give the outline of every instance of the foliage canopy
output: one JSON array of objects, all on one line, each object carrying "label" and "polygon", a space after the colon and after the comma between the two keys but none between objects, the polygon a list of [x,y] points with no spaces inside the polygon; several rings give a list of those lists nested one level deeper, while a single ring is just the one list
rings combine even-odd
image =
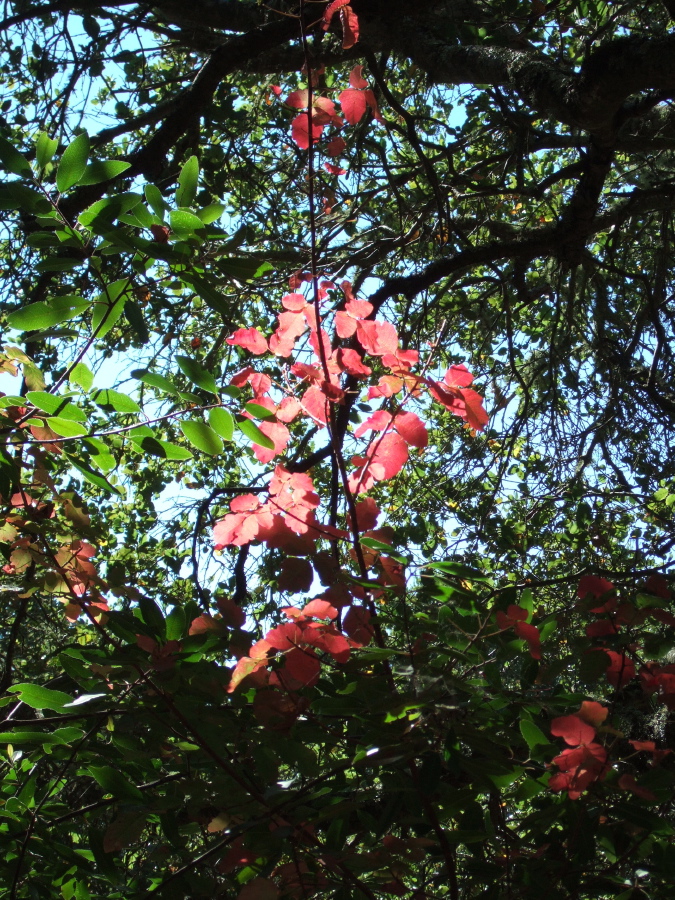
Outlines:
[{"label": "foliage canopy", "polygon": [[172,0],[112,2],[6,0],[2,24],[0,147],[3,256],[0,463],[2,594],[0,896],[10,898],[385,898],[667,898],[675,881],[675,617],[671,599],[675,454],[673,261],[675,6],[587,0],[350,0]]}]

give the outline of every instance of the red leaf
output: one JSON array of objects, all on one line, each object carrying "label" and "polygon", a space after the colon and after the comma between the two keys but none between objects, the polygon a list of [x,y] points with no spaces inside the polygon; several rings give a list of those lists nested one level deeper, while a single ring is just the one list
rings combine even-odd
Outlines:
[{"label": "red leaf", "polygon": [[308,560],[296,557],[288,557],[283,560],[280,574],[278,580],[278,587],[281,592],[305,592],[309,590],[312,584],[314,575],[312,567]]},{"label": "red leaf", "polygon": [[325,149],[328,156],[335,157],[341,155],[345,151],[347,146],[345,140],[340,136],[336,136],[327,143]]},{"label": "red leaf", "polygon": [[266,340],[262,334],[255,328],[250,328],[246,329],[239,329],[232,335],[225,340],[229,345],[237,345],[242,347],[255,355],[261,355],[268,352],[268,345]]},{"label": "red leaf", "polygon": [[279,889],[273,882],[265,878],[257,877],[245,885],[237,895],[237,900],[275,900],[279,895]]},{"label": "red leaf", "polygon": [[325,9],[323,19],[323,30],[327,31],[330,26],[333,17],[338,10],[349,4],[350,0],[332,0]]},{"label": "red leaf", "polygon": [[307,89],[295,90],[290,94],[288,96],[284,102],[289,107],[297,109],[305,109],[308,107],[309,93]]},{"label": "red leaf", "polygon": [[278,420],[287,423],[291,422],[299,415],[302,410],[300,402],[294,397],[289,396],[284,398],[278,408],[276,414]]},{"label": "red leaf", "polygon": [[583,701],[580,710],[575,714],[585,722],[595,727],[601,725],[606,719],[609,713],[609,709],[603,706],[599,702],[593,701]]},{"label": "red leaf", "polygon": [[384,470],[383,480],[388,480],[400,472],[408,458],[408,448],[406,443],[397,433],[389,433],[375,443],[368,454],[372,463],[381,465]]},{"label": "red leaf", "polygon": [[462,388],[461,391],[462,398],[465,404],[465,413],[464,417],[469,425],[475,430],[483,430],[489,419],[487,413],[483,407],[483,400],[481,396],[471,388]]},{"label": "red leaf", "polygon": [[324,169],[330,174],[339,176],[346,174],[347,170],[337,165],[330,163],[324,163]]},{"label": "red leaf", "polygon": [[428,432],[423,422],[415,413],[409,412],[404,412],[396,415],[394,422],[394,426],[396,430],[404,439],[408,444],[417,448],[425,448],[428,443]]},{"label": "red leaf", "polygon": [[556,718],[551,723],[550,731],[552,735],[563,738],[568,745],[575,746],[591,743],[595,739],[596,733],[594,728],[576,715],[570,715]]},{"label": "red leaf", "polygon": [[373,114],[374,119],[380,123],[384,123],[384,120],[379,110],[375,95],[371,89],[367,89],[363,91],[367,105]]},{"label": "red leaf", "polygon": [[444,381],[449,387],[454,388],[469,387],[473,381],[473,376],[466,368],[463,364],[455,366],[451,366],[446,372],[444,377]]},{"label": "red leaf", "polygon": [[355,89],[362,90],[368,87],[368,82],[363,78],[363,74],[364,65],[355,65],[350,73],[349,81],[350,86]]},{"label": "red leaf", "polygon": [[330,654],[335,661],[339,663],[344,663],[348,661],[351,651],[351,647],[346,638],[342,635],[331,631],[328,631],[320,635],[317,641],[317,647],[322,650]]},{"label": "red leaf", "polygon": [[[299,148],[304,149],[309,149],[310,116],[308,111],[303,111],[292,120],[291,127],[292,136]],[[312,120],[312,143],[317,143],[320,139],[324,126]]]},{"label": "red leaf", "polygon": [[346,5],[340,12],[343,29],[343,49],[349,49],[357,43],[359,38],[359,25],[358,18],[349,5]]},{"label": "red leaf", "polygon": [[356,607],[351,607],[344,618],[343,627],[345,631],[352,640],[363,646],[369,645],[374,633],[373,627],[370,623],[371,615],[369,611],[363,607],[358,606]]},{"label": "red leaf", "polygon": [[327,398],[318,386],[312,386],[302,395],[301,402],[304,410],[318,423],[324,427],[327,423]]},{"label": "red leaf", "polygon": [[398,337],[396,329],[391,323],[379,321],[363,320],[357,323],[357,338],[365,351],[373,356],[381,356],[388,353],[395,353],[398,347]]},{"label": "red leaf", "polygon": [[375,528],[380,511],[374,499],[369,497],[355,503],[357,526],[357,530],[361,533]]},{"label": "red leaf", "polygon": [[354,125],[358,123],[365,113],[367,106],[365,93],[360,90],[356,90],[352,88],[347,88],[340,93],[339,98],[342,111],[348,123]]},{"label": "red leaf", "polygon": [[332,605],[324,600],[315,599],[311,601],[303,608],[302,613],[305,616],[322,619],[329,619],[333,620],[337,618],[338,612]]},{"label": "red leaf", "polygon": [[645,800],[653,801],[657,799],[656,795],[650,790],[644,787],[640,787],[637,783],[633,775],[627,773],[620,776],[617,783],[619,788],[623,790],[628,790]]},{"label": "red leaf", "polygon": [[378,410],[372,415],[355,430],[355,437],[359,438],[369,430],[380,431],[386,430],[392,421],[392,417],[390,413],[384,410]]},{"label": "red leaf", "polygon": [[361,356],[356,350],[350,349],[338,348],[336,352],[336,361],[341,370],[347,371],[345,372],[356,377],[362,376],[366,377],[372,374],[372,369],[364,364]]},{"label": "red leaf", "polygon": [[599,598],[610,592],[614,592],[615,588],[613,584],[605,579],[591,575],[585,575],[580,580],[577,593],[579,598],[583,599],[590,594],[595,598]]},{"label": "red leaf", "polygon": [[368,399],[375,399],[380,397],[389,398],[402,390],[404,382],[399,376],[390,375],[380,377],[377,386],[371,386],[368,391]]},{"label": "red leaf", "polygon": [[313,650],[295,648],[286,653],[284,672],[302,685],[311,686],[317,682],[320,674],[320,663]]},{"label": "red leaf", "polygon": [[603,649],[603,652],[609,657],[610,661],[605,673],[609,682],[615,687],[622,687],[630,681],[635,675],[635,667],[633,662],[626,657],[625,653],[618,653],[614,651]]},{"label": "red leaf", "polygon": [[520,622],[514,626],[514,631],[519,638],[525,640],[528,645],[528,649],[533,659],[541,660],[541,640],[539,630],[533,625]]},{"label": "red leaf", "polygon": [[153,236],[153,241],[157,243],[164,244],[169,242],[170,228],[164,225],[152,224],[151,223],[150,230]]}]

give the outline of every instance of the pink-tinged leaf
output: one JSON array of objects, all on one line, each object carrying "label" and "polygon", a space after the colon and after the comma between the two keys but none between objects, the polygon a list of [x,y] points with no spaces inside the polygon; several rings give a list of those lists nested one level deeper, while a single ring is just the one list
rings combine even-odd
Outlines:
[{"label": "pink-tinged leaf", "polygon": [[308,650],[296,648],[285,654],[285,660],[284,673],[286,673],[302,685],[309,686],[313,686],[318,680],[320,672],[320,662],[313,650]]},{"label": "pink-tinged leaf", "polygon": [[336,361],[340,369],[356,377],[366,377],[372,374],[372,369],[364,364],[361,356],[356,350],[348,349],[338,348],[336,352]]},{"label": "pink-tinged leaf", "polygon": [[341,136],[336,136],[329,141],[326,145],[325,151],[328,156],[335,157],[343,154],[347,147],[346,143]]},{"label": "pink-tinged leaf", "polygon": [[279,421],[286,423],[293,421],[302,411],[302,407],[299,401],[294,397],[288,397],[284,398],[278,408],[276,414]]},{"label": "pink-tinged leaf", "polygon": [[359,39],[359,21],[351,6],[346,5],[340,12],[343,30],[343,49],[349,49],[355,45]]},{"label": "pink-tinged leaf", "polygon": [[204,634],[210,631],[218,632],[223,631],[219,620],[214,619],[210,614],[205,613],[194,619],[191,624],[188,633],[190,635]]},{"label": "pink-tinged leaf", "polygon": [[551,723],[550,730],[552,735],[563,738],[566,743],[575,747],[582,744],[589,744],[595,739],[596,733],[594,728],[585,722],[576,715],[570,715],[556,718]]},{"label": "pink-tinged leaf", "polygon": [[620,776],[618,780],[618,787],[623,790],[628,790],[641,798],[649,801],[653,801],[657,800],[656,795],[650,790],[644,787],[638,785],[633,775],[627,773]]},{"label": "pink-tinged leaf", "polygon": [[347,170],[338,165],[330,163],[324,163],[324,168],[328,173],[333,175],[340,176],[346,174]]},{"label": "pink-tinged leaf", "polygon": [[302,312],[307,305],[307,301],[303,294],[293,292],[286,295],[282,298],[282,305],[284,309],[290,312]]},{"label": "pink-tinged leaf", "polygon": [[602,724],[606,719],[609,713],[609,709],[603,706],[599,702],[593,701],[583,701],[579,710],[576,715],[591,726],[596,727]]},{"label": "pink-tinged leaf", "polygon": [[367,105],[371,110],[374,119],[384,125],[384,120],[380,112],[374,93],[371,89],[368,89],[363,92]]},{"label": "pink-tinged leaf", "polygon": [[[271,380],[269,376],[263,373],[254,372],[250,377],[249,381],[257,402],[265,406],[266,402],[271,403],[268,398],[263,398],[262,395],[266,394],[271,389]],[[273,409],[273,404],[272,406],[268,406],[268,408]]]},{"label": "pink-tinged leaf", "polygon": [[487,413],[483,407],[483,399],[475,390],[468,388],[461,388],[462,398],[465,404],[465,417],[469,426],[475,430],[483,430],[489,419]]},{"label": "pink-tinged leaf", "polygon": [[381,440],[377,439],[369,453],[372,463],[383,465],[384,471],[384,480],[388,480],[400,472],[408,458],[408,447],[405,441],[396,433],[388,433]]},{"label": "pink-tinged leaf", "polygon": [[368,399],[387,398],[393,396],[402,390],[404,383],[402,379],[397,376],[381,376],[377,386],[371,386],[368,391]]},{"label": "pink-tinged leaf", "polygon": [[264,638],[271,648],[284,652],[297,647],[304,642],[304,632],[302,626],[294,622],[289,622],[270,630]]},{"label": "pink-tinged leaf", "polygon": [[230,385],[238,387],[241,387],[247,384],[253,374],[255,374],[255,368],[248,366],[235,374],[230,381]]},{"label": "pink-tinged leaf", "polygon": [[350,73],[349,80],[350,86],[355,89],[362,90],[368,87],[368,82],[363,77],[363,73],[364,65],[355,65]]},{"label": "pink-tinged leaf", "polygon": [[355,503],[357,526],[357,530],[361,533],[375,528],[380,511],[374,499],[369,497]]},{"label": "pink-tinged leaf", "polygon": [[347,338],[353,335],[356,330],[357,324],[357,320],[352,317],[345,311],[338,311],[335,315],[335,324],[337,335],[341,338]]},{"label": "pink-tinged leaf", "polygon": [[303,395],[301,399],[302,406],[306,413],[318,423],[322,426],[326,425],[328,420],[327,399],[321,389],[317,386],[311,386]]},{"label": "pink-tinged leaf", "polygon": [[249,512],[259,509],[262,505],[257,495],[250,493],[237,495],[230,503],[230,507],[231,511],[236,513]]},{"label": "pink-tinged leaf", "polygon": [[356,299],[349,299],[346,304],[345,309],[349,315],[357,319],[364,319],[372,314],[374,307],[370,302]]},{"label": "pink-tinged leaf", "polygon": [[343,627],[348,636],[355,642],[362,646],[367,646],[370,642],[375,631],[370,623],[371,616],[369,611],[363,607],[355,606],[357,607],[351,607],[344,618]]},{"label": "pink-tinged leaf", "polygon": [[334,102],[327,97],[315,96],[313,100],[313,123],[322,126],[331,123],[342,128],[343,122],[336,110]]},{"label": "pink-tinged leaf", "polygon": [[381,356],[388,353],[394,354],[398,347],[398,337],[396,329],[391,323],[379,321],[362,320],[357,323],[357,338],[365,351],[374,356]]},{"label": "pink-tinged leaf", "polygon": [[399,350],[394,354],[387,354],[383,355],[382,360],[383,365],[400,372],[404,373],[409,371],[419,360],[419,353],[414,350]]},{"label": "pink-tinged leaf", "polygon": [[258,524],[254,517],[244,514],[227,514],[224,518],[218,521],[214,527],[213,534],[215,549],[219,550],[227,546],[242,546],[249,543],[255,539],[258,532]]},{"label": "pink-tinged leaf", "polygon": [[325,9],[323,19],[323,30],[327,31],[330,26],[333,17],[338,10],[349,4],[350,0],[332,0]]},{"label": "pink-tinged leaf", "polygon": [[385,480],[385,470],[383,465],[375,463],[371,463],[366,457],[354,456],[351,462],[357,467],[353,473],[349,476],[348,485],[350,491],[357,494],[364,493],[370,490],[378,480]]},{"label": "pink-tinged leaf", "polygon": [[348,123],[354,125],[358,123],[365,113],[367,106],[365,93],[360,90],[349,88],[342,91],[339,96],[342,111]]},{"label": "pink-tinged leaf", "polygon": [[325,600],[316,599],[309,602],[302,610],[302,615],[319,619],[328,619],[333,620],[337,618],[338,614],[338,610]]},{"label": "pink-tinged leaf", "polygon": [[275,443],[273,449],[264,448],[257,444],[253,444],[253,451],[256,457],[261,464],[265,464],[271,461],[277,455],[284,451],[290,439],[290,433],[287,427],[281,422],[265,421],[258,423],[258,428]]},{"label": "pink-tinged leaf", "polygon": [[261,355],[268,352],[268,345],[264,336],[255,328],[250,328],[246,329],[239,329],[232,335],[225,340],[229,345],[236,345],[248,350],[255,355]]},{"label": "pink-tinged leaf", "polygon": [[305,592],[309,590],[312,584],[314,575],[312,567],[307,559],[295,557],[288,557],[283,560],[280,574],[278,580],[278,587],[281,592]]},{"label": "pink-tinged leaf", "polygon": [[[291,135],[300,149],[308,149],[310,144],[310,117],[308,112],[303,111],[291,121]],[[312,135],[312,143],[316,143],[320,140],[324,125],[312,121],[311,125]]]},{"label": "pink-tinged leaf", "polygon": [[275,96],[280,96],[282,92],[282,88],[280,86],[276,85],[272,85],[270,86],[272,91]]},{"label": "pink-tinged leaf", "polygon": [[296,109],[305,109],[308,107],[309,97],[309,93],[307,89],[302,89],[291,92],[284,102],[288,107]]},{"label": "pink-tinged leaf", "polygon": [[463,364],[451,366],[446,372],[444,377],[444,381],[449,387],[454,388],[469,387],[473,381],[473,376],[466,368]]},{"label": "pink-tinged leaf", "polygon": [[423,422],[415,413],[409,412],[398,413],[394,420],[394,426],[396,430],[404,439],[410,445],[417,448],[425,448],[428,444],[428,432]]},{"label": "pink-tinged leaf", "polygon": [[294,555],[309,554],[315,550],[315,539],[309,535],[299,535],[290,529],[285,519],[282,515],[277,514],[272,517],[272,521],[269,527],[260,527],[258,535],[258,539],[266,544],[268,548],[281,550],[285,554]]},{"label": "pink-tinged leaf", "polygon": [[384,410],[378,410],[357,428],[354,434],[358,438],[370,430],[381,431],[385,430],[390,424],[392,420],[391,414]]}]

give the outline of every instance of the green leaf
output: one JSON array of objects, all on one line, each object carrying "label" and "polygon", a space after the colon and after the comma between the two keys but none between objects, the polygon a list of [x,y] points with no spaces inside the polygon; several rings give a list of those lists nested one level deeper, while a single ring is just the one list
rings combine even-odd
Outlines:
[{"label": "green leaf", "polygon": [[131,192],[127,192],[97,201],[81,213],[77,219],[80,224],[95,231],[100,227],[108,226],[119,216],[134,208],[142,199],[141,195]]},{"label": "green leaf", "polygon": [[170,380],[164,376],[158,373],[152,372],[146,369],[136,369],[131,372],[132,377],[136,378],[145,384],[152,386],[167,393],[174,394],[178,394],[177,390]]},{"label": "green leaf", "polygon": [[90,305],[92,301],[76,296],[55,297],[48,301],[40,301],[10,313],[7,317],[8,325],[12,328],[23,331],[36,331],[48,328],[81,315]]},{"label": "green leaf", "polygon": [[64,437],[75,437],[87,434],[89,430],[85,425],[67,418],[51,416],[46,420],[46,424],[58,435]]},{"label": "green leaf", "polygon": [[143,622],[152,629],[154,635],[165,638],[166,628],[164,616],[158,605],[149,597],[142,595],[138,601],[138,608],[142,616]]},{"label": "green leaf", "polygon": [[50,139],[46,132],[41,132],[36,141],[36,159],[39,169],[44,169],[47,164],[51,161],[58,146],[58,141],[54,139]]},{"label": "green leaf", "polygon": [[78,183],[84,174],[89,154],[90,142],[87,134],[83,132],[74,139],[63,152],[56,174],[56,185],[59,192],[63,193]]},{"label": "green leaf", "polygon": [[149,184],[145,186],[144,191],[147,202],[155,214],[163,221],[164,219],[165,213],[168,209],[168,205],[165,201],[161,192],[154,184]]},{"label": "green leaf", "polygon": [[125,394],[112,389],[101,389],[92,393],[92,400],[100,407],[104,409],[123,414],[137,413],[141,411],[140,406],[132,398]]},{"label": "green leaf", "polygon": [[138,788],[125,778],[121,773],[109,766],[102,766],[100,767],[90,766],[88,770],[92,776],[101,787],[105,793],[112,794],[115,798],[144,802],[144,796]]},{"label": "green leaf", "polygon": [[50,689],[37,685],[23,683],[16,684],[8,688],[10,692],[18,694],[21,701],[31,708],[38,709],[50,709],[55,711],[59,711],[67,704],[72,702],[73,697],[63,692]]},{"label": "green leaf", "polygon": [[79,362],[73,368],[68,377],[70,382],[79,386],[86,391],[90,390],[94,381],[94,375],[85,363]]},{"label": "green leaf", "polygon": [[222,407],[217,407],[209,410],[209,423],[215,432],[226,441],[232,441],[234,433],[234,419],[230,412]]},{"label": "green leaf", "polygon": [[196,195],[199,177],[199,163],[197,157],[193,155],[187,161],[182,168],[178,178],[178,188],[176,192],[176,203],[178,207],[189,207],[193,202]]},{"label": "green leaf", "polygon": [[198,362],[190,357],[182,355],[178,355],[175,360],[182,372],[196,385],[204,390],[217,395],[218,393],[218,387],[213,375]]},{"label": "green leaf", "polygon": [[276,414],[263,406],[253,401],[246,403],[244,408],[246,412],[253,416],[255,418],[266,420],[274,419]]},{"label": "green leaf", "polygon": [[160,458],[175,461],[180,461],[193,458],[193,454],[185,448],[167,441],[157,439],[154,435],[136,435],[132,431],[129,436],[136,446],[143,451]]},{"label": "green leaf", "polygon": [[79,182],[80,186],[95,184],[103,182],[118,176],[130,168],[131,164],[120,160],[111,160],[107,161],[94,161],[87,166],[82,177]]},{"label": "green leaf", "polygon": [[242,433],[255,444],[267,449],[274,449],[274,442],[259,429],[257,425],[249,419],[245,417],[237,417],[237,426]]},{"label": "green leaf", "polygon": [[226,274],[240,281],[248,281],[260,277],[266,273],[273,270],[273,266],[266,262],[261,262],[255,259],[235,258],[219,260],[218,264],[218,268]]},{"label": "green leaf", "polygon": [[128,279],[122,279],[108,286],[108,291],[98,295],[94,302],[91,326],[97,339],[101,339],[110,332],[122,315],[127,298],[129,283]]},{"label": "green leaf", "polygon": [[67,453],[66,456],[69,462],[88,482],[110,494],[124,497],[125,493],[122,489],[109,483],[107,479],[100,473],[95,470],[81,459],[78,459]]},{"label": "green leaf", "polygon": [[224,449],[223,441],[217,433],[203,421],[193,420],[180,421],[180,428],[187,439],[198,449],[208,454],[215,456],[221,454]]},{"label": "green leaf", "polygon": [[32,170],[29,161],[20,153],[15,149],[13,145],[4,138],[0,137],[0,162],[5,170],[10,173],[21,176],[22,175],[30,177],[32,174]]},{"label": "green leaf", "polygon": [[186,617],[184,608],[181,606],[174,606],[166,618],[166,640],[180,640],[184,636],[186,629]]},{"label": "green leaf", "polygon": [[127,320],[136,334],[139,341],[142,345],[147,344],[150,337],[148,328],[140,305],[134,300],[128,299],[124,305],[124,313]]},{"label": "green leaf", "polygon": [[521,718],[520,723],[520,731],[529,748],[532,749],[539,745],[545,745],[550,743],[550,739],[529,719],[525,718]]},{"label": "green leaf", "polygon": [[222,216],[226,209],[225,205],[220,203],[212,203],[197,211],[197,217],[205,224],[209,224],[217,220]]},{"label": "green leaf", "polygon": [[169,220],[171,229],[178,234],[188,235],[204,227],[204,223],[195,215],[187,210],[180,209],[178,210],[172,210],[169,215]]},{"label": "green leaf", "polygon": [[45,391],[28,391],[25,398],[33,405],[51,415],[58,415],[66,419],[82,422],[87,420],[86,412],[73,404],[68,397],[58,396]]}]

